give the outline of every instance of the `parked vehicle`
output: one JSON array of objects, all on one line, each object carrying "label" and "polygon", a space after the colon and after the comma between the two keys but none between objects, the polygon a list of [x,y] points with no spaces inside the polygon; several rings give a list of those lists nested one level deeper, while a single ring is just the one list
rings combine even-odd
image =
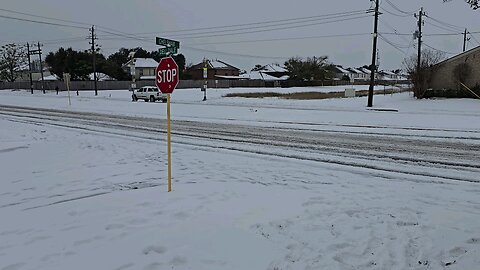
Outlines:
[{"label": "parked vehicle", "polygon": [[146,86],[134,91],[132,94],[132,101],[136,101],[140,99],[142,99],[146,102],[150,101],[151,102],[160,101],[160,99],[163,103],[167,102],[167,94],[164,94],[157,89],[159,88],[152,86]]}]

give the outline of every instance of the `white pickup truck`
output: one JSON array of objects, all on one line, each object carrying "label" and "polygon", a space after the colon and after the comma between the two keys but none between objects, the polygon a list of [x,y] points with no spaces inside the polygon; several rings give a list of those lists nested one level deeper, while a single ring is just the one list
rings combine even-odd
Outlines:
[{"label": "white pickup truck", "polygon": [[146,102],[150,101],[151,102],[159,101],[160,99],[163,103],[167,102],[167,95],[159,91],[157,87],[151,86],[146,86],[134,91],[132,94],[132,101],[136,101],[140,99],[142,99]]}]

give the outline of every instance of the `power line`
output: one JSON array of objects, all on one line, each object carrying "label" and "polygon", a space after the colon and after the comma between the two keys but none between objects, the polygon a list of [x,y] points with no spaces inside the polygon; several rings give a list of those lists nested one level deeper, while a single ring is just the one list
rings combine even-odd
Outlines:
[{"label": "power line", "polygon": [[424,42],[423,41],[423,45],[424,45],[429,48],[434,50],[448,54],[454,55],[459,53],[457,53],[449,52],[435,48],[431,46]]},{"label": "power line", "polygon": [[451,24],[440,20],[433,17],[429,15],[427,15],[425,16],[440,24],[445,26],[456,30],[457,31],[462,30],[466,27],[463,27]]},{"label": "power line", "polygon": [[9,16],[0,15],[0,18],[2,18],[20,21],[27,22],[42,24],[56,26],[73,28],[85,30],[89,28],[83,27],[63,24],[48,22],[33,20],[22,18],[13,17]]},{"label": "power line", "polygon": [[283,38],[265,39],[250,40],[228,41],[224,41],[214,42],[202,43],[202,45],[226,44],[248,43],[265,42],[278,41],[297,40],[312,39],[329,38],[344,37],[365,36],[369,36],[373,33],[353,33],[349,34],[336,34],[328,35],[314,36],[292,37]]},{"label": "power line", "polygon": [[[249,23],[237,24],[221,26],[216,26],[196,28],[191,29],[171,30],[166,30],[161,32],[162,34],[166,34],[188,32],[195,32],[205,30],[219,29],[230,28],[236,28],[248,26],[267,24],[274,24],[286,22],[299,21],[307,20],[312,19],[330,19],[335,18],[338,16],[350,16],[363,14],[367,12],[366,10],[355,10],[357,11],[352,11],[337,13],[319,15],[303,17],[292,18],[279,20],[274,20],[257,22]],[[145,32],[141,33],[135,33],[135,35],[144,35],[159,34],[159,32]],[[251,29],[250,27],[245,29]]]},{"label": "power line", "polygon": [[426,23],[439,29],[453,33],[456,33],[457,31],[458,30],[454,30],[450,28],[451,29],[441,26],[442,25],[438,25],[432,22],[426,21]]},{"label": "power line", "polygon": [[284,60],[289,58],[289,57],[271,56],[273,57],[255,55],[243,54],[231,53],[219,51],[211,50],[204,49],[187,46],[182,46],[185,48],[191,49],[193,50],[205,52],[222,54],[224,55],[237,56],[251,58],[256,58],[271,59]]},{"label": "power line", "polygon": [[[265,32],[282,30],[299,28],[311,26],[320,25],[338,22],[353,20],[370,17],[370,15],[362,15],[348,18],[344,18],[335,20],[331,20],[319,22],[305,24],[305,22],[300,22],[303,24],[283,27],[272,27],[275,26],[286,25],[284,24],[279,24],[275,25],[244,28],[228,30],[222,30],[206,32],[187,34],[181,34],[169,35],[170,37],[174,37],[186,39],[206,38],[224,36],[239,35],[257,33]],[[146,39],[150,37],[135,36],[136,39]],[[99,31],[112,34],[118,36],[118,34],[107,31],[99,30]],[[126,37],[130,37],[135,34],[127,34],[122,36]],[[250,30],[253,29],[260,29],[261,30]],[[267,29],[261,29],[265,27]],[[139,33],[135,35],[140,35]],[[288,25],[292,23],[286,24]],[[247,31],[240,31],[245,30]]]},{"label": "power line", "polygon": [[395,13],[388,10],[383,7],[380,7],[381,10],[389,14],[397,17],[401,17],[406,18],[404,17],[409,17],[413,14],[408,14],[400,15]]},{"label": "power line", "polygon": [[385,42],[394,48],[399,51],[403,54],[406,55],[407,53],[398,46],[380,34],[379,33],[379,37]]},{"label": "power line", "polygon": [[472,38],[480,45],[480,41],[473,35],[470,33],[469,33]]},{"label": "power line", "polygon": [[414,11],[411,12],[405,11],[399,8],[389,0],[385,0],[389,5],[397,11],[404,14],[412,15],[416,12]]},{"label": "power line", "polygon": [[2,11],[17,14],[29,16],[39,18],[51,20],[65,22],[88,26],[91,24],[86,24],[88,23],[74,21],[61,19],[48,17],[44,16],[41,16],[33,14],[27,13],[11,10],[0,8],[0,11]]}]

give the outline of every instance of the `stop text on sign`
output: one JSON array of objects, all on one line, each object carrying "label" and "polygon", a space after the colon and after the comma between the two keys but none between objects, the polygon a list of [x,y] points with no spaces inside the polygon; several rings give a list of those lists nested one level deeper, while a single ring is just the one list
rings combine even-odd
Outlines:
[{"label": "stop text on sign", "polygon": [[169,82],[173,82],[177,75],[177,69],[167,69],[165,70],[157,70],[157,83]]}]

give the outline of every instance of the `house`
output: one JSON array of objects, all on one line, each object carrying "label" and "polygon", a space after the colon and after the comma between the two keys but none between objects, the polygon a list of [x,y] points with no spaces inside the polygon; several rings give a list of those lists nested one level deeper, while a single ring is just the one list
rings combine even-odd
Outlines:
[{"label": "house", "polygon": [[218,60],[208,60],[208,59],[203,62],[194,65],[187,70],[193,80],[204,80],[204,67],[207,67],[207,79],[213,80],[220,79],[227,79],[231,78],[238,77],[241,70],[225,62]]},{"label": "house", "polygon": [[158,62],[151,58],[134,58],[125,63],[122,67],[122,69],[129,74],[136,77],[134,78],[137,80],[154,80],[155,78],[155,71],[158,65]]},{"label": "house", "polygon": [[344,68],[340,65],[335,65],[333,70],[335,74],[334,75],[334,80],[344,80],[348,77],[349,79],[347,80],[351,80],[352,76],[352,72]]},{"label": "house", "polygon": [[457,55],[443,61],[431,67],[432,74],[430,82],[428,87],[434,90],[459,90],[463,88],[460,83],[461,82],[470,88],[480,87],[480,46]]},{"label": "house", "polygon": [[347,70],[351,72],[351,78],[356,81],[365,81],[369,80],[370,76],[370,74],[367,74],[359,69],[355,68],[348,68]]},{"label": "house", "polygon": [[286,75],[287,77],[289,73],[287,69],[277,64],[269,64],[259,68],[256,68],[255,71],[257,71],[263,74],[276,78],[285,78]]}]

